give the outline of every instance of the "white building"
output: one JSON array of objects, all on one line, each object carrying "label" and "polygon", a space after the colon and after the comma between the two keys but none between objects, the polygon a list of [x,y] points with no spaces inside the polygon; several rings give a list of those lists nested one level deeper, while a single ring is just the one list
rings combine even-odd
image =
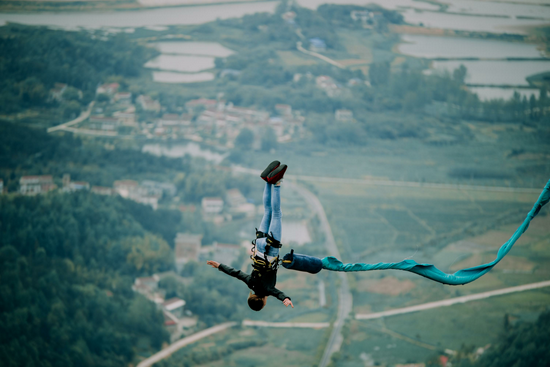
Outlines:
[{"label": "white building", "polygon": [[105,195],[110,196],[115,194],[113,193],[115,193],[113,189],[109,187],[97,186],[92,186],[91,188],[91,192],[92,192],[99,195]]},{"label": "white building", "polygon": [[144,111],[160,112],[161,106],[159,102],[154,100],[150,97],[145,95],[140,95],[136,100],[136,101],[141,107]]},{"label": "white building", "polygon": [[349,110],[345,109],[339,109],[335,111],[335,117],[337,121],[342,122],[349,122],[353,121],[353,112]]},{"label": "white building", "polygon": [[63,102],[63,94],[66,90],[68,86],[67,84],[61,83],[54,83],[54,88],[50,90],[50,98],[59,102]]},{"label": "white building", "polygon": [[41,176],[22,176],[20,179],[20,193],[24,195],[35,195],[47,192],[55,189],[58,187],[53,183],[53,179],[51,175],[45,175]]},{"label": "white building", "polygon": [[117,83],[105,83],[107,84],[100,85],[96,90],[96,94],[105,94],[111,96],[115,95],[117,92],[120,85]]},{"label": "white building", "polygon": [[217,197],[204,197],[202,200],[201,204],[203,212],[206,215],[214,215],[218,214],[222,212],[224,206],[224,202],[221,198]]},{"label": "white building", "polygon": [[234,208],[247,203],[247,201],[240,191],[241,190],[234,188],[236,189],[233,189],[227,190],[226,195],[226,200],[229,207]]},{"label": "white building", "polygon": [[116,93],[114,96],[113,100],[118,103],[122,105],[131,105],[132,95],[130,92],[122,92],[120,93]]},{"label": "white building", "polygon": [[113,183],[114,191],[117,193],[121,196],[125,198],[129,197],[133,191],[137,190],[138,185],[138,181],[128,180],[118,180]]},{"label": "white building", "polygon": [[162,310],[168,312],[174,316],[179,319],[179,318],[183,317],[184,305],[185,307],[186,302],[179,298],[175,297],[165,301],[162,304]]},{"label": "white building", "polygon": [[158,202],[162,195],[157,193],[151,194],[146,187],[141,187],[136,181],[130,180],[119,180],[114,182],[114,191],[123,197],[131,200],[145,205],[150,205],[155,211],[158,207]]},{"label": "white building", "polygon": [[181,271],[184,264],[190,261],[198,261],[199,254],[201,247],[202,235],[198,234],[192,234],[178,233],[175,240],[175,264],[178,272]]}]

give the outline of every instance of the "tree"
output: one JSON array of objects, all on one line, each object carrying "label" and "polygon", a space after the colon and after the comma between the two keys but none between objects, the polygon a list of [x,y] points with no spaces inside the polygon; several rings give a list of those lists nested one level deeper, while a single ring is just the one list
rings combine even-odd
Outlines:
[{"label": "tree", "polygon": [[68,101],[80,101],[81,97],[81,92],[77,89],[73,87],[67,87],[62,96],[63,100]]},{"label": "tree", "polygon": [[34,77],[29,77],[22,82],[18,84],[19,90],[19,95],[22,100],[23,101],[32,106],[34,105],[38,105],[44,102],[47,96],[47,93],[45,88],[38,78]]},{"label": "tree", "polygon": [[240,132],[235,141],[235,147],[237,147],[244,150],[250,150],[253,144],[254,140],[254,134],[251,130],[247,128],[243,128]]},{"label": "tree", "polygon": [[463,65],[461,64],[458,68],[453,71],[453,79],[461,84],[464,84],[467,73],[467,68]]},{"label": "tree", "polygon": [[73,101],[64,102],[62,106],[63,114],[64,118],[72,118],[76,117],[80,114],[81,110],[81,105],[77,101],[71,100]]},{"label": "tree", "polygon": [[272,150],[277,148],[277,136],[273,128],[269,127],[264,131],[262,135],[261,142],[261,149],[264,151],[268,152]]},{"label": "tree", "polygon": [[98,103],[110,102],[110,98],[107,94],[101,93],[97,95],[96,99]]},{"label": "tree", "polygon": [[388,62],[381,63],[375,63],[370,66],[369,71],[369,76],[371,85],[375,86],[384,85],[388,82],[390,74],[390,66]]}]

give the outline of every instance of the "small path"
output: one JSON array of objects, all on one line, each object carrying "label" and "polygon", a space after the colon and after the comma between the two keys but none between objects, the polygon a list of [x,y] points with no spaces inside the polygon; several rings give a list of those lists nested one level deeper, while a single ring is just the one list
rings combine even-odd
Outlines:
[{"label": "small path", "polygon": [[534,193],[540,194],[541,190],[540,188],[527,188],[509,187],[487,186],[460,184],[448,184],[432,183],[408,181],[378,180],[345,178],[321,177],[294,175],[289,175],[286,177],[306,181],[333,183],[346,184],[360,184],[376,186],[412,187],[436,189],[447,189],[460,190],[481,191],[504,192],[511,192]]},{"label": "small path", "polygon": [[155,354],[148,358],[140,362],[136,367],[147,367],[151,366],[159,361],[168,357],[178,350],[185,346],[193,343],[199,340],[237,325],[237,322],[227,322],[222,324],[206,329],[182,339],[172,344],[168,347]]},{"label": "small path", "polygon": [[79,123],[83,121],[88,118],[91,113],[93,107],[96,101],[92,101],[89,105],[86,111],[84,111],[75,119],[65,123],[52,127],[48,128],[47,131],[49,133],[60,130],[64,130],[66,128]]},{"label": "small path", "polygon": [[518,292],[531,290],[550,286],[550,281],[544,281],[542,282],[534,283],[491,291],[476,294],[453,298],[445,300],[427,303],[409,307],[374,313],[366,314],[356,314],[355,318],[358,320],[363,320],[376,319],[391,316],[415,312],[436,308],[474,301],[491,297],[496,296]]},{"label": "small path", "polygon": [[342,69],[346,69],[345,66],[338,62],[318,53],[310,51],[307,50],[302,47],[302,42],[298,41],[297,44],[297,49],[301,52],[320,59],[337,67]]},{"label": "small path", "polygon": [[[317,183],[322,182],[326,183],[349,184],[359,184],[375,186],[413,187],[436,189],[480,191],[499,192],[510,192],[533,193],[540,194],[541,188],[500,187],[498,186],[488,186],[461,184],[448,184],[406,181],[380,180],[346,178],[326,177],[322,177],[299,175],[284,175],[288,180],[292,179]],[[233,165],[232,169],[236,172],[259,175],[261,171]]]},{"label": "small path", "polygon": [[83,129],[68,127],[62,127],[57,130],[71,132],[76,134],[80,134],[96,136],[106,136],[113,137],[118,135],[119,134],[115,131],[104,131],[88,129]]},{"label": "small path", "polygon": [[309,328],[318,329],[330,327],[330,323],[328,322],[311,323],[303,322],[271,322],[248,320],[243,320],[242,325],[245,326],[268,327],[283,328]]}]

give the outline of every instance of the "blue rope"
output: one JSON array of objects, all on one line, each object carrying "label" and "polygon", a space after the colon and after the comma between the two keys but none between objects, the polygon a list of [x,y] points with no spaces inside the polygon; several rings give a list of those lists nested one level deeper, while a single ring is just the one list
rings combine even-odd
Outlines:
[{"label": "blue rope", "polygon": [[380,263],[374,264],[356,263],[344,264],[335,257],[326,257],[322,259],[323,268],[332,271],[350,272],[393,269],[412,272],[425,277],[444,284],[455,285],[461,285],[469,283],[479,278],[488,272],[510,251],[512,247],[519,238],[527,229],[532,219],[538,214],[542,207],[550,201],[550,180],[549,180],[537,201],[522,224],[507,242],[502,245],[498,252],[496,259],[488,263],[469,268],[460,270],[452,274],[445,273],[431,264],[420,264],[412,260],[405,260],[395,263]]}]

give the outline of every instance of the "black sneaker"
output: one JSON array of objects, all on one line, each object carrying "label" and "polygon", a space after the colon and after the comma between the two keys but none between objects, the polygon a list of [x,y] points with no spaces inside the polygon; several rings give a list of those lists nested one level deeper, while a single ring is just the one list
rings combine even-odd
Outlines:
[{"label": "black sneaker", "polygon": [[286,164],[283,164],[278,167],[274,170],[268,175],[266,180],[268,183],[275,184],[282,179],[288,167]]},{"label": "black sneaker", "polygon": [[280,162],[278,161],[272,161],[261,174],[260,177],[267,182],[269,182],[267,179],[268,175],[274,170],[280,166]]}]

